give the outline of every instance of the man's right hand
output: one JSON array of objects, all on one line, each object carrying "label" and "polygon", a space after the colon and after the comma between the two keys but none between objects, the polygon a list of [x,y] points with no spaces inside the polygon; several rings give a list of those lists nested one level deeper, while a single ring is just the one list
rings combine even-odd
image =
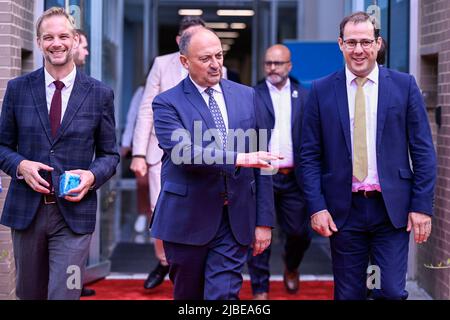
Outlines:
[{"label": "man's right hand", "polygon": [[137,175],[141,177],[144,177],[147,173],[148,167],[146,161],[146,159],[142,157],[133,157],[130,167],[131,170]]},{"label": "man's right hand", "polygon": [[247,153],[238,153],[236,161],[236,166],[251,168],[273,169],[272,165],[271,165],[270,161],[275,160],[280,160],[284,158],[281,156],[272,154],[268,152],[262,151]]},{"label": "man's right hand", "polygon": [[25,160],[20,162],[18,168],[18,175],[23,177],[27,184],[35,191],[44,194],[49,194],[51,190],[47,189],[51,186],[45,179],[40,176],[39,171],[42,170],[50,172],[54,169],[42,163]]},{"label": "man's right hand", "polygon": [[330,237],[333,233],[338,231],[338,230],[330,214],[327,210],[314,214],[311,218],[311,225],[313,230],[314,230],[321,235],[325,237]]}]

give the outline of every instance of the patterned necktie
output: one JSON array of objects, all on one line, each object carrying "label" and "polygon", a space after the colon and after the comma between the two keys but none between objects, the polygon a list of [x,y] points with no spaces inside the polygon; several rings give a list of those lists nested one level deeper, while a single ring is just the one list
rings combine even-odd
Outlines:
[{"label": "patterned necktie", "polygon": [[227,133],[224,121],[221,112],[217,103],[213,95],[214,89],[210,87],[205,90],[209,97],[209,109],[212,115],[216,128],[219,130],[221,138],[223,149],[226,149],[227,137]]},{"label": "patterned necktie", "polygon": [[50,112],[49,116],[50,120],[51,130],[53,138],[57,135],[56,134],[61,122],[62,106],[62,102],[61,91],[64,87],[65,86],[63,82],[57,80],[53,82],[55,86],[55,90],[51,103]]},{"label": "patterned necktie", "polygon": [[356,78],[357,88],[355,99],[354,129],[353,134],[353,176],[357,178],[361,182],[363,182],[367,176],[368,172],[367,138],[366,123],[365,96],[363,86],[367,82],[368,78],[360,78]]}]

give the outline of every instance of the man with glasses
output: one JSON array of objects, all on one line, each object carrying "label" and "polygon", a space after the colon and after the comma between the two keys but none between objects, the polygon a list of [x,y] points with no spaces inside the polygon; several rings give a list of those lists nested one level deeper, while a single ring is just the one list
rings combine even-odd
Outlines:
[{"label": "man with glasses", "polygon": [[[266,50],[264,64],[265,80],[255,87],[259,125],[268,130],[269,152],[282,155],[285,159],[271,163],[278,169],[273,176],[274,198],[277,217],[280,227],[286,238],[283,256],[285,267],[283,277],[286,290],[293,295],[299,288],[299,274],[298,269],[311,240],[311,232],[301,189],[301,181],[299,167],[301,124],[301,116],[308,91],[289,79],[289,74],[292,68],[291,53],[285,45],[276,44]],[[270,247],[259,256],[252,256],[252,249],[249,253],[248,267],[255,301],[268,299],[270,271],[269,267]]]},{"label": "man with glasses", "polygon": [[382,40],[376,31],[374,24],[366,13],[358,12],[347,17],[341,22],[338,42],[346,63],[345,69],[313,82],[309,98],[305,108],[301,152],[301,164],[306,202],[311,219],[312,228],[321,235],[330,238],[335,286],[335,299],[365,299],[367,295],[367,273],[369,261],[375,273],[371,274],[374,299],[406,299],[409,293],[405,290],[406,280],[409,234],[413,230],[416,243],[426,242],[431,232],[432,207],[436,174],[436,158],[426,111],[420,91],[413,76],[385,68],[379,68],[376,61]]}]

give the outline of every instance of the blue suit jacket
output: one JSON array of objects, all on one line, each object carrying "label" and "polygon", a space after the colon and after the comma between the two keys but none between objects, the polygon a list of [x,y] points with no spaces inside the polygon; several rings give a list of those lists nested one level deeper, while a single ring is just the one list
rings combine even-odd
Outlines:
[{"label": "blue suit jacket", "polygon": [[[228,196],[228,210],[231,229],[237,241],[243,245],[249,245],[254,237],[255,226],[274,226],[274,209],[271,176],[260,175],[260,170],[245,168],[236,169],[235,163],[237,152],[248,152],[250,147],[247,141],[241,150],[236,149],[236,142],[233,149],[225,152],[214,142],[203,141],[201,137],[207,129],[215,129],[214,121],[205,102],[188,76],[173,88],[157,96],[153,102],[154,120],[157,138],[164,153],[162,161],[162,186],[153,217],[152,228],[152,236],[163,240],[182,244],[203,245],[211,241],[218,231],[222,216],[224,201],[223,193],[225,189],[224,178],[226,179]],[[254,94],[253,89],[227,80],[222,80],[221,84],[227,108],[229,129],[256,129],[256,122]],[[183,152],[186,161],[182,164],[170,158],[172,152],[179,154]],[[204,161],[211,154],[220,159],[222,164]],[[196,126],[201,127],[197,136],[193,133]],[[228,146],[230,149],[233,144],[229,139]],[[180,138],[184,131],[184,137]]]},{"label": "blue suit jacket", "polygon": [[[299,85],[291,81],[291,104],[292,108],[291,117],[291,128],[293,148],[295,171],[297,182],[301,187],[301,168],[299,164],[300,162],[300,150],[302,126],[302,118],[304,106],[308,95],[308,91]],[[275,119],[274,110],[269,90],[265,81],[264,81],[255,86],[257,104],[258,110],[257,108],[258,123],[260,128],[268,129],[268,141],[270,141],[271,133],[275,125]]]},{"label": "blue suit jacket", "polygon": [[[51,175],[55,192],[59,194],[59,177],[64,171],[78,169],[91,170],[95,177],[95,188],[101,187],[114,173],[120,158],[116,147],[113,93],[108,87],[78,70],[68,105],[56,137],[52,138],[46,96],[44,69],[42,68],[27,75],[9,81],[4,99],[0,121],[0,168],[12,178],[1,219],[1,223],[14,229],[25,230],[32,221],[42,200],[42,195],[31,189],[24,180],[17,179],[16,174],[19,163],[23,160],[37,161],[55,168]],[[89,191],[80,203],[69,202],[61,198],[57,198],[57,204],[66,222],[74,232],[82,234],[93,232],[95,227],[97,203],[96,191]]]},{"label": "blue suit jacket", "polygon": [[[426,111],[421,94],[413,77],[407,74],[380,67],[379,72],[379,86],[376,141],[377,169],[383,197],[392,224],[398,228],[406,226],[409,212],[418,212],[432,215],[432,208],[436,175],[436,158]],[[350,127],[345,71],[343,70],[313,82],[304,117],[304,127],[301,152],[301,161],[304,183],[304,190],[310,215],[326,208],[330,212],[338,228],[344,224],[350,211],[352,191],[352,163]],[[411,156],[412,170],[410,166],[409,154]]]}]

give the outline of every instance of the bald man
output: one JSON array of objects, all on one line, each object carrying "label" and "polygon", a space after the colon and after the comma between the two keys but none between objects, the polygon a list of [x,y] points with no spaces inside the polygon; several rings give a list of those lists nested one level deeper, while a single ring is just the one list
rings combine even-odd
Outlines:
[{"label": "bald man", "polygon": [[[244,130],[257,129],[256,122],[255,94],[253,89],[222,78],[223,53],[220,40],[212,31],[202,28],[192,32],[183,33],[180,42],[181,62],[188,72],[188,76],[175,87],[158,95],[152,102],[156,135],[163,151],[161,179],[162,186],[153,217],[152,236],[162,240],[169,265],[169,275],[174,284],[174,298],[186,300],[221,300],[238,299],[242,281],[242,269],[246,261],[249,245],[253,244],[256,255],[262,252],[270,245],[274,216],[271,176],[261,174],[261,168],[272,168],[269,162],[280,158],[263,151],[253,151],[248,139],[240,149],[232,132],[237,129]],[[214,134],[212,138],[201,140],[209,134]]]},{"label": "bald man", "polygon": [[[258,119],[260,127],[269,129],[269,152],[282,155],[284,159],[271,163],[279,170],[273,177],[273,189],[277,220],[286,239],[283,256],[285,266],[284,277],[284,284],[288,293],[297,293],[299,286],[299,274],[298,269],[305,253],[310,244],[311,234],[309,223],[302,194],[299,167],[299,159],[302,111],[308,93],[304,88],[290,80],[289,73],[292,68],[290,49],[283,45],[277,44],[266,50],[264,64],[265,80],[255,87]],[[255,300],[264,300],[268,298],[270,273],[269,268],[270,248],[258,256],[249,255],[248,266]]]}]

